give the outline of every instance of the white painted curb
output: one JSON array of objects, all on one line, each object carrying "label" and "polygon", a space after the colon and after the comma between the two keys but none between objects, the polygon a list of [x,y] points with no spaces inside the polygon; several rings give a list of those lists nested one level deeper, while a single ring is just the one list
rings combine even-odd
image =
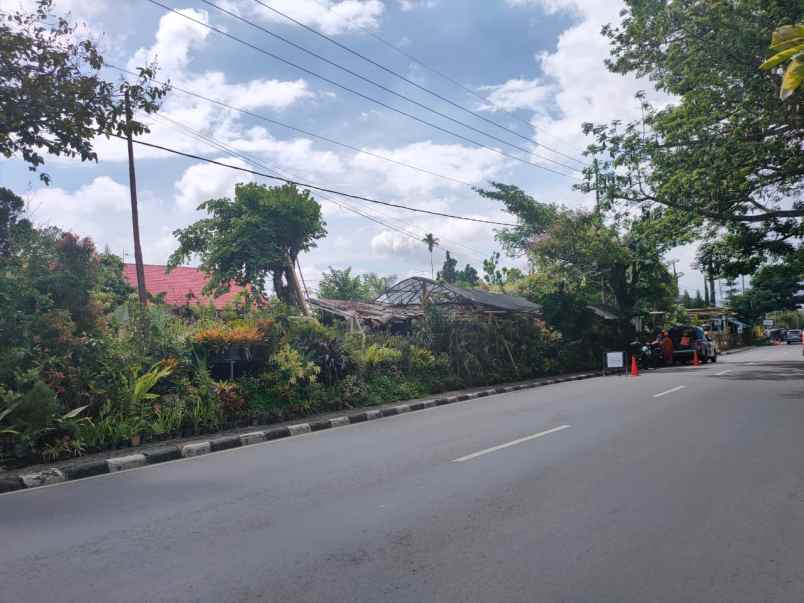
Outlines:
[{"label": "white painted curb", "polygon": [[187,444],[181,448],[181,457],[192,457],[207,454],[211,452],[211,446],[209,441],[205,442],[191,444]]},{"label": "white painted curb", "polygon": [[258,431],[240,435],[241,446],[245,446],[261,442],[265,440],[265,431]]},{"label": "white painted curb", "polygon": [[136,454],[127,456],[108,459],[106,461],[110,473],[127,470],[146,465],[147,459],[144,454]]},{"label": "white painted curb", "polygon": [[288,429],[291,435],[294,436],[302,434],[311,432],[311,428],[308,423],[299,424],[288,426]]},{"label": "white painted curb", "polygon": [[65,481],[65,476],[60,470],[53,468],[51,469],[47,469],[41,472],[22,475],[20,477],[26,488],[30,488],[63,482]]}]

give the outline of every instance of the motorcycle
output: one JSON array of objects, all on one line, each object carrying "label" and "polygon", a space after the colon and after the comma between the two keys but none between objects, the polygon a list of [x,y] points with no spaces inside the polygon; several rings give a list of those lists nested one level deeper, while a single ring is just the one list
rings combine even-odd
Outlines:
[{"label": "motorcycle", "polygon": [[629,353],[631,357],[636,358],[638,368],[643,369],[656,368],[658,362],[661,358],[661,354],[657,354],[653,345],[640,342],[641,341],[634,341],[629,344]]}]

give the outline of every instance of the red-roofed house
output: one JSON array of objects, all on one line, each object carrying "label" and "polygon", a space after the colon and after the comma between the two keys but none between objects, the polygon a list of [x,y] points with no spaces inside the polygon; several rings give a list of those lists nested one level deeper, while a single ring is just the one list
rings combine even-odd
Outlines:
[{"label": "red-roofed house", "polygon": [[[207,276],[197,268],[183,266],[174,268],[170,273],[166,273],[166,267],[158,265],[144,265],[146,287],[149,294],[155,297],[163,293],[166,305],[181,306],[188,304],[206,304],[213,302],[215,309],[221,309],[233,301],[245,288],[232,284],[229,292],[215,298],[205,295],[203,289],[208,280]],[[127,262],[124,266],[124,275],[133,288],[137,289],[136,265]]]}]

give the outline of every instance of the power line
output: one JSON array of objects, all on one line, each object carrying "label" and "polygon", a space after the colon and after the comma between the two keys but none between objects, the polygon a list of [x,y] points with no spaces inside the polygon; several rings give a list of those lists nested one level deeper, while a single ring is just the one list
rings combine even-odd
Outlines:
[{"label": "power line", "polygon": [[[219,11],[268,35],[352,76],[377,87],[387,93],[402,99],[414,105],[468,129],[525,153],[530,154],[570,170],[575,170],[576,168],[547,157],[537,155],[530,150],[510,142],[448,115],[414,99],[398,92],[359,73],[319,54],[236,13],[218,5],[210,0],[199,0],[203,3]],[[530,142],[534,142],[526,137],[521,137]],[[522,136],[515,132],[516,136]],[[478,115],[482,119],[486,119]]]},{"label": "power line", "polygon": [[[516,227],[519,225],[478,218],[475,218],[411,207],[361,196],[281,177],[260,172],[225,163],[205,157],[181,151],[160,145],[139,140],[133,140],[137,144],[163,151],[227,168],[283,182],[305,188],[380,205],[402,209],[413,212],[466,221],[509,227]],[[124,139],[125,137],[115,134],[109,135]]]},{"label": "power line", "polygon": [[[424,86],[363,54],[325,34],[297,20],[283,12],[267,4],[261,0],[253,0],[258,4],[332,44],[405,82],[410,85],[479,119],[497,127],[534,145],[543,147],[555,153],[556,151],[510,128],[484,116]],[[565,164],[555,161],[559,165],[571,169],[577,169]],[[583,165],[579,160],[566,156],[566,157]],[[207,0],[201,0],[207,4],[215,6]]]},{"label": "power line", "polygon": [[[289,177],[279,170],[220,141],[211,136],[206,135],[164,115],[154,114],[153,117],[167,121],[192,136],[203,141],[217,149],[240,158],[250,164],[270,170],[283,177]],[[360,210],[325,193],[321,193],[317,196],[333,203],[346,210],[361,216],[373,222],[402,234],[420,243],[423,233],[408,230],[405,226],[399,226],[398,222],[386,216],[382,219],[369,212]],[[455,241],[450,240],[442,236],[443,240],[450,244],[463,249],[476,259],[484,260],[483,253]]]},{"label": "power line", "polygon": [[296,69],[394,112],[400,114],[432,128],[450,135],[500,155],[564,177],[576,177],[494,148],[463,135],[416,116],[333,80],[329,78],[286,59],[216,27],[203,22],[168,6],[157,0],[145,0],[152,4],[237,42]]},{"label": "power line", "polygon": [[[213,137],[206,135],[164,115],[154,114],[153,117],[169,122],[191,136],[201,140],[213,147],[224,152],[237,156],[252,165],[256,165],[273,171],[280,176],[286,176],[281,171],[218,140]],[[404,227],[393,224],[387,216],[381,219],[374,214],[356,208],[323,192],[319,197],[329,201],[344,209],[389,229],[404,235],[421,244],[422,231],[417,233],[409,230]],[[483,255],[478,251],[451,240],[442,237],[443,240],[450,244],[463,249],[476,259],[484,260]],[[436,245],[445,251],[449,251],[445,247]]]},{"label": "power line", "polygon": [[[300,128],[291,125],[248,110],[237,107],[227,103],[178,86],[169,82],[171,90],[175,90],[184,94],[227,109],[264,121],[313,138],[391,163],[446,180],[472,188],[475,186],[468,182],[407,163],[370,151]],[[130,75],[137,76],[134,72],[106,62],[104,66]],[[160,81],[154,78],[153,82],[157,84],[167,84],[168,82]]]},{"label": "power line", "polygon": [[[470,95],[485,103],[489,103],[495,108],[499,107],[494,102],[478,93],[450,76],[426,63],[422,60],[407,52],[397,46],[379,35],[363,27],[363,31],[377,41],[404,57],[410,60],[439,77],[452,84],[458,87]],[[577,158],[546,145],[542,143],[538,143],[534,143],[563,157],[584,166],[588,165]],[[532,129],[532,124],[514,115],[510,117]]]}]

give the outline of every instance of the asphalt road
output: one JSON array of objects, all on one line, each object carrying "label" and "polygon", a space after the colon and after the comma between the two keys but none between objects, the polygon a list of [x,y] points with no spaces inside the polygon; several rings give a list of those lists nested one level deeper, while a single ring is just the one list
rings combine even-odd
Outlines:
[{"label": "asphalt road", "polygon": [[804,365],[801,346],[784,346],[741,353],[704,367],[667,369],[632,379],[612,377],[537,388],[122,473],[0,496],[0,598],[1,602],[312,601],[374,602],[631,601],[804,601]]}]

